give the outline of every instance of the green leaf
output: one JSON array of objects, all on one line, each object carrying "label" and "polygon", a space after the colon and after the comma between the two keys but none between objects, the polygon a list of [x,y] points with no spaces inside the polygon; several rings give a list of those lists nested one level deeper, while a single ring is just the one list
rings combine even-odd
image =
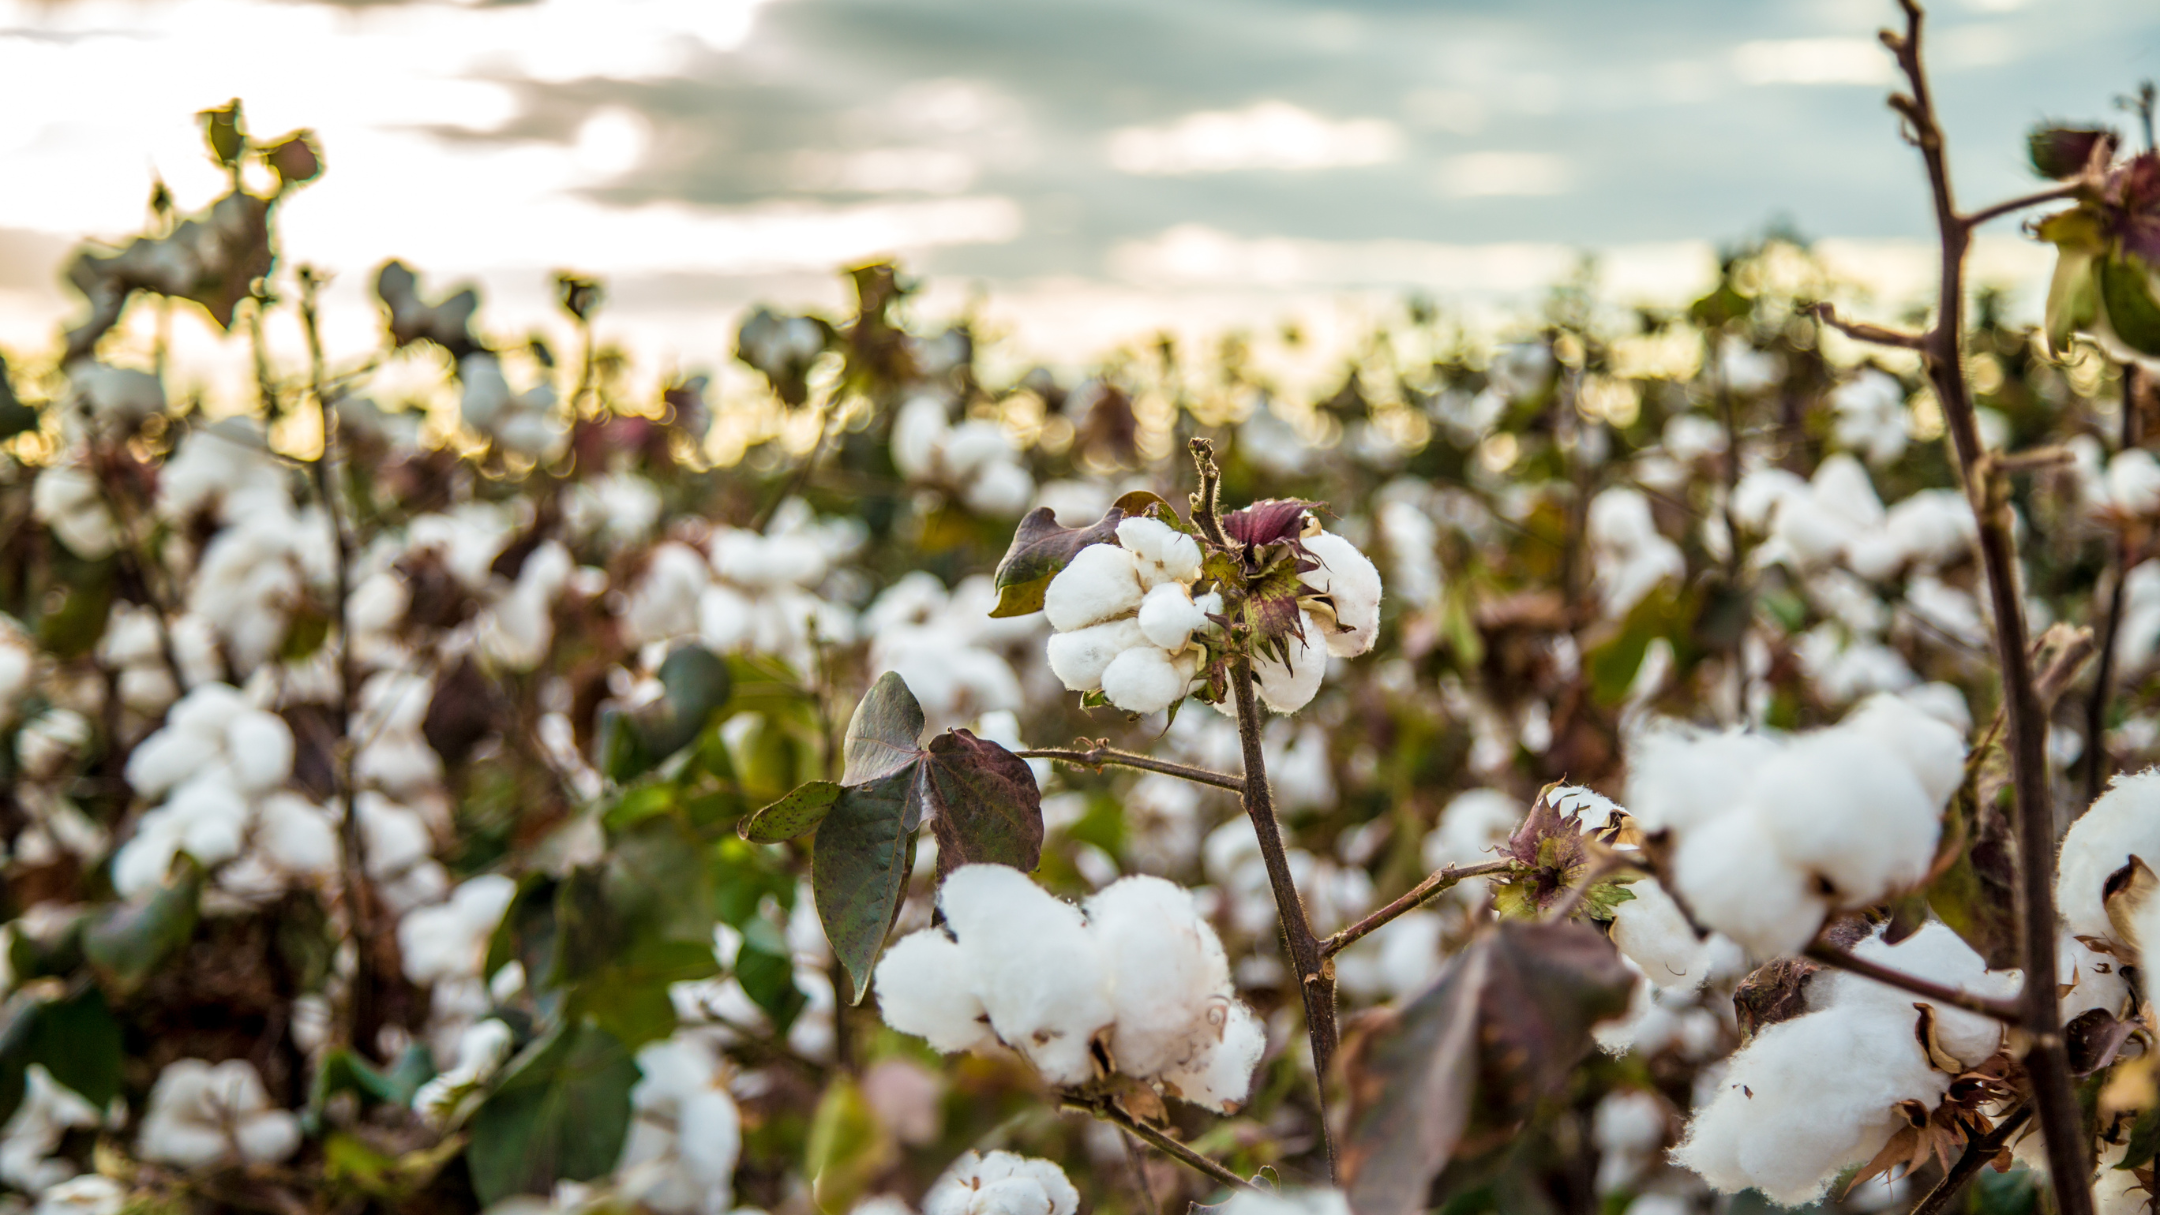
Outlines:
[{"label": "green leaf", "polygon": [[555,938],[553,983],[569,992],[573,1014],[588,1014],[603,1028],[632,1048],[671,1033],[676,1022],[666,990],[671,984],[713,976],[720,969],[712,951],[714,919],[710,874],[698,843],[670,818],[647,819],[613,842],[602,861],[575,869],[559,886],[554,903]]},{"label": "green leaf", "polygon": [[843,745],[843,785],[855,786],[871,783],[913,765],[922,753],[920,740],[925,724],[924,715],[914,695],[898,672],[887,672],[878,679],[858,703],[847,728]]},{"label": "green leaf", "polygon": [[1453,1196],[1433,1187],[1450,1163],[1505,1151],[1537,1105],[1563,1089],[1579,1060],[1590,1050],[1592,1025],[1625,1012],[1635,981],[1603,934],[1584,924],[1499,923],[1450,960],[1436,984],[1407,1007],[1366,1022],[1337,1058],[1348,1095],[1348,1126],[1339,1161],[1351,1208],[1360,1215],[1415,1215]]},{"label": "green leaf", "polygon": [[743,839],[758,843],[775,843],[795,838],[817,828],[844,790],[842,785],[830,781],[813,781],[798,788],[783,798],[743,820],[738,829]]},{"label": "green leaf", "polygon": [[812,890],[828,940],[853,981],[849,1003],[859,1003],[867,990],[873,967],[905,886],[908,870],[908,845],[920,815],[919,772],[912,762],[898,772],[865,785],[849,787],[835,803],[818,833],[812,857]]},{"label": "green leaf", "polygon": [[665,692],[659,699],[628,712],[612,713],[603,721],[601,754],[608,777],[618,782],[628,782],[649,771],[694,741],[705,727],[712,714],[727,705],[733,689],[728,665],[711,651],[690,643],[673,649],[656,672]]},{"label": "green leaf", "polygon": [[849,1211],[874,1178],[894,1161],[898,1147],[851,1077],[841,1073],[827,1087],[814,1114],[806,1147],[805,1170],[811,1181],[813,1202],[824,1212]]},{"label": "green leaf", "polygon": [[307,1106],[302,1115],[304,1125],[312,1132],[320,1126],[322,1113],[332,1097],[349,1091],[363,1099],[363,1105],[384,1104],[406,1107],[421,1084],[432,1078],[435,1070],[426,1047],[417,1043],[408,1048],[390,1072],[382,1071],[348,1048],[336,1048],[325,1055],[311,1083]]},{"label": "green leaf", "polygon": [[10,382],[5,358],[0,356],[0,441],[11,439],[20,434],[37,428],[41,422],[38,410],[21,402],[14,392]]},{"label": "green leaf", "polygon": [[1027,763],[998,744],[978,738],[964,729],[942,734],[931,742],[923,767],[928,791],[937,811],[931,823],[939,845],[937,862],[939,879],[964,863],[996,863],[1031,872],[1039,864],[1044,832],[1038,787]]},{"label": "green leaf", "polygon": [[26,1062],[43,1065],[54,1079],[102,1109],[120,1094],[123,1045],[121,1028],[113,1016],[102,991],[92,984],[77,993],[41,1006],[26,1043]]},{"label": "green leaf", "polygon": [[628,1048],[604,1030],[587,1023],[564,1024],[527,1047],[511,1064],[471,1119],[467,1161],[474,1187],[482,1203],[490,1205],[514,1194],[549,1194],[559,1180],[586,1181],[610,1173],[619,1158],[631,1118],[630,1092],[641,1076]]},{"label": "green leaf", "polygon": [[224,107],[202,111],[197,114],[204,126],[206,144],[220,166],[230,167],[238,163],[247,143],[241,101],[236,98]]},{"label": "green leaf", "polygon": [[39,619],[37,631],[41,647],[58,658],[68,660],[88,654],[105,632],[115,596],[115,560],[107,559],[82,566],[79,574],[64,580],[64,598],[56,609],[48,611]]},{"label": "green leaf", "polygon": [[807,1004],[807,996],[794,984],[792,959],[783,941],[779,950],[763,948],[746,941],[735,960],[734,975],[746,994],[771,1018],[776,1033],[785,1035],[795,1019]]},{"label": "green leaf", "polygon": [[1125,514],[1115,506],[1100,521],[1086,528],[1071,529],[1060,526],[1051,508],[1041,506],[1024,517],[992,577],[1000,599],[989,615],[1000,618],[1027,615],[1042,609],[1047,585],[1081,549],[1096,543],[1115,542],[1116,527]]},{"label": "green leaf", "polygon": [[134,993],[166,958],[182,949],[193,937],[204,879],[202,867],[184,854],[177,859],[165,885],[146,899],[106,911],[85,928],[83,939],[84,956],[101,981],[113,992],[123,995]]},{"label": "green leaf", "polygon": [[2152,273],[2143,260],[2131,254],[2121,254],[2100,260],[2098,277],[2100,296],[2106,308],[2108,322],[2119,339],[2142,354],[2160,356],[2160,301],[2155,301]]}]

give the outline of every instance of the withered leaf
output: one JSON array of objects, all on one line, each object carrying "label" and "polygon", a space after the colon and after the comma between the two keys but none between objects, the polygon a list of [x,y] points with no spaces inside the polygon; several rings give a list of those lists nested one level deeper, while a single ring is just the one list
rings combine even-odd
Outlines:
[{"label": "withered leaf", "polygon": [[1000,618],[1026,615],[1041,610],[1048,584],[1082,548],[1098,543],[1115,543],[1116,529],[1125,513],[1114,505],[1102,520],[1086,528],[1066,528],[1059,525],[1051,508],[1041,506],[1023,518],[992,577],[1000,599],[989,615]]}]

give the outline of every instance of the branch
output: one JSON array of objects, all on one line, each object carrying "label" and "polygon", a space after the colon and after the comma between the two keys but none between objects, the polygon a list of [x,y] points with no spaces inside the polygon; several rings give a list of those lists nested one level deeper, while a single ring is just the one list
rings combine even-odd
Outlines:
[{"label": "branch", "polygon": [[1949,1168],[1940,1182],[1911,1209],[1910,1215],[1938,1215],[1946,1209],[1967,1181],[1998,1154],[2011,1137],[2029,1121],[2032,1111],[2030,1105],[2020,1105],[2003,1117],[1993,1130],[1968,1142],[1965,1151]]},{"label": "branch", "polygon": [[1322,941],[1319,949],[1323,957],[1331,957],[1390,922],[1426,903],[1464,880],[1513,871],[1517,863],[1511,860],[1499,860],[1467,866],[1449,865],[1431,874],[1402,896]]},{"label": "branch", "polygon": [[1260,1187],[1241,1177],[1222,1164],[1136,1119],[1110,1099],[1084,1099],[1067,1095],[1065,1102],[1068,1107],[1083,1111],[1146,1141],[1152,1146],[1207,1177],[1233,1189],[1266,1193]]},{"label": "branch", "polygon": [[1859,957],[1818,939],[1805,950],[1805,957],[1834,968],[1845,970],[1928,999],[2014,1025],[2020,1022],[2020,1006],[2017,1002],[1983,997],[1902,972]]},{"label": "branch", "polygon": [[1875,344],[1918,351],[1924,349],[1925,339],[1923,335],[1888,328],[1865,322],[1846,320],[1837,315],[1834,305],[1827,302],[1817,302],[1809,309],[1819,321],[1854,339]]},{"label": "branch", "polygon": [[[1291,873],[1266,774],[1261,723],[1250,656],[1239,655],[1231,664],[1230,681],[1237,711],[1245,774],[1243,806],[1253,825],[1267,869],[1288,954],[1304,1006],[1315,1072],[1320,1134],[1333,1181],[1338,1166],[1333,1139],[1327,1127],[1326,1079],[1337,1042],[1334,973],[1313,933]],[[1206,440],[1194,440],[1196,454],[1212,465],[1199,446]]]},{"label": "branch", "polygon": [[[2099,644],[2099,666],[2086,708],[2087,751],[2083,798],[2088,804],[2099,796],[2110,772],[2104,744],[2107,711],[2113,694],[2114,655],[2125,609],[2125,578],[2131,555],[2127,539],[2118,529],[2111,555],[2111,586],[2108,606]],[[2136,441],[2138,371],[2135,364],[2124,364],[2121,369],[2122,395],[2118,452],[2132,447]]]},{"label": "branch", "polygon": [[1100,741],[1088,748],[1063,749],[1051,748],[1022,750],[1013,752],[1017,757],[1046,759],[1098,770],[1105,765],[1117,765],[1174,776],[1197,783],[1242,793],[1246,783],[1239,777],[1123,751]]},{"label": "branch", "polygon": [[1211,440],[1201,437],[1189,439],[1188,446],[1197,466],[1202,489],[1191,496],[1190,502],[1195,523],[1212,543],[1235,554],[1241,549],[1225,533],[1220,520],[1220,473],[1214,459],[1214,449]]},{"label": "branch", "polygon": [[2052,890],[2055,820],[2046,753],[2048,722],[2030,664],[2011,509],[2000,484],[1982,479],[1984,453],[1962,359],[1963,271],[1972,225],[1957,212],[1941,129],[1936,117],[1921,54],[1924,15],[1919,0],[1899,0],[1906,18],[1906,31],[1881,34],[1910,85],[1910,94],[1892,96],[1890,106],[1905,118],[1927,174],[1941,248],[1937,317],[1922,349],[1976,516],[1979,548],[1989,593],[2008,734],[2017,835],[2020,962],[2024,977],[2016,1023],[2032,1042],[2024,1062],[2032,1082],[2034,1108],[2044,1136],[2058,1215],[2092,1215],[2091,1149],[2071,1074],[2055,985],[2057,970],[2056,910]]},{"label": "branch", "polygon": [[2090,185],[2083,177],[2054,187],[2000,202],[1963,217],[1961,223],[1969,230],[1996,218],[2035,206],[2076,197]]}]

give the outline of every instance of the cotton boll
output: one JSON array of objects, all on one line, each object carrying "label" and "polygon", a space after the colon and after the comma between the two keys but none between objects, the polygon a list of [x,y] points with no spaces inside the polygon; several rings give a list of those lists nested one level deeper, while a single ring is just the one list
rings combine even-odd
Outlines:
[{"label": "cotton boll", "polygon": [[644,575],[625,606],[623,624],[631,639],[638,642],[661,640],[699,630],[701,597],[711,579],[706,558],[690,547],[672,541],[654,547]]},{"label": "cotton boll", "polygon": [[2130,994],[2128,985],[2120,973],[2117,959],[2093,949],[2066,932],[2058,937],[2058,988],[2061,992],[2059,1013],[2065,1025],[2087,1011],[2102,1009],[2113,1015],[2119,1014]]},{"label": "cotton boll", "polygon": [[1207,612],[1195,602],[1184,583],[1165,582],[1157,585],[1146,593],[1138,612],[1138,626],[1148,642],[1166,651],[1178,651],[1188,644],[1192,633],[1208,627]]},{"label": "cotton boll", "polygon": [[1063,633],[1129,614],[1139,607],[1144,594],[1137,560],[1132,552],[1115,545],[1095,544],[1083,548],[1051,581],[1045,592],[1044,611],[1052,627]]},{"label": "cotton boll", "polygon": [[[1838,971],[1818,976],[1809,989],[1810,1006],[1836,1011],[1863,1006],[1876,1008],[1894,1019],[1910,1009],[1916,1001],[1933,1006],[1937,1044],[1966,1067],[1975,1067],[1997,1051],[2003,1039],[2002,1023],[1980,1014],[1940,1005],[1851,972]],[[1877,934],[1858,942],[1851,951],[1858,956],[1902,973],[1982,996],[2007,1000],[2015,996],[2022,984],[2019,971],[1989,971],[1983,959],[1949,927],[1932,921],[1894,946]]]},{"label": "cotton boll", "polygon": [[1673,1158],[1724,1193],[1756,1188],[1781,1205],[1799,1206],[1818,1198],[1842,1170],[1871,1158],[1902,1121],[1895,1103],[1913,1099],[1933,1107],[1946,1091],[1950,1077],[1931,1069],[1914,1035],[1915,1015],[1909,1005],[1901,1014],[1869,1008],[1811,1014],[1769,1026],[1732,1058],[1716,1096],[1698,1111]]},{"label": "cotton boll", "polygon": [[1120,879],[1092,896],[1085,905],[1091,931],[1095,934],[1110,980],[1117,1023],[1110,1046],[1118,1071],[1149,1078],[1213,1049],[1234,996],[1227,959],[1213,929],[1195,911],[1190,892],[1159,877],[1137,876]]},{"label": "cotton boll", "polygon": [[1777,742],[1763,735],[1740,732],[1705,734],[1678,727],[1657,726],[1645,732],[1628,746],[1628,777],[1624,802],[1645,831],[1687,831],[1731,810],[1759,769],[1779,751]]},{"label": "cotton boll", "polygon": [[2062,920],[2073,934],[2123,943],[2108,917],[2103,898],[2106,879],[2136,855],[2160,870],[2160,768],[2114,778],[2109,788],[2065,833],[2057,863],[2057,900]]},{"label": "cotton boll", "polygon": [[288,793],[274,793],[264,799],[257,808],[254,841],[270,863],[290,873],[328,876],[336,871],[339,855],[339,844],[335,827],[326,813],[302,798]]},{"label": "cotton boll", "polygon": [[1815,936],[1827,911],[1827,903],[1814,889],[1811,876],[1784,860],[1777,839],[1764,815],[1749,808],[1718,817],[1684,834],[1674,855],[1674,885],[1704,926],[1733,938],[1759,958],[1794,954]]},{"label": "cotton boll", "polygon": [[276,1163],[291,1155],[300,1145],[300,1129],[292,1113],[272,1106],[254,1065],[239,1059],[212,1065],[197,1059],[181,1059],[167,1066],[151,1090],[136,1146],[142,1158],[194,1169],[234,1157],[250,1165]]},{"label": "cotton boll", "polygon": [[896,1030],[924,1038],[934,1049],[946,1054],[987,1047],[995,1041],[982,1001],[976,996],[969,961],[963,949],[939,929],[927,929],[902,938],[888,949],[874,971],[879,1009],[886,1024]]},{"label": "cotton boll", "polygon": [[1918,778],[1932,806],[1939,812],[1963,781],[1966,751],[1962,734],[1939,717],[1921,708],[1910,695],[1878,693],[1861,702],[1838,727],[1869,738],[1906,764]]},{"label": "cotton boll", "polygon": [[1102,957],[1077,908],[1056,899],[1019,871],[1001,865],[963,865],[947,877],[938,898],[968,960],[980,998],[999,1037],[1029,1058],[1050,1082],[1067,1086],[1085,1083],[1096,1075],[1089,1047],[1094,1035],[1115,1021]]},{"label": "cotton boll", "polygon": [[1121,521],[1117,528],[1118,542],[1135,556],[1140,579],[1143,586],[1151,589],[1166,582],[1191,583],[1199,577],[1203,560],[1198,544],[1192,537],[1157,519],[1135,516]]},{"label": "cotton boll", "polygon": [[991,461],[966,482],[962,494],[963,503],[972,511],[978,514],[1000,517],[1016,516],[1024,512],[1034,497],[1036,483],[1026,468],[1008,458]]},{"label": "cotton boll", "polygon": [[475,876],[458,886],[448,901],[408,912],[398,924],[398,938],[405,976],[418,985],[461,977],[477,977],[484,963],[487,942],[515,894],[517,883],[504,875]]},{"label": "cotton boll", "polygon": [[1331,598],[1339,630],[1327,630],[1325,639],[1329,652],[1339,657],[1353,657],[1369,651],[1376,640],[1382,591],[1381,579],[1375,565],[1350,542],[1335,534],[1323,531],[1305,540],[1306,549],[1320,562],[1319,568],[1302,575],[1303,582]]},{"label": "cotton boll", "polygon": [[1930,800],[1918,777],[1879,737],[1841,728],[1799,736],[1760,770],[1751,792],[1784,860],[1820,876],[1834,886],[1843,906],[1864,906],[1925,877],[1940,835],[1939,803]]},{"label": "cotton boll", "polygon": [[1007,1151],[993,1151],[984,1156],[971,1150],[959,1157],[922,1197],[922,1215],[1076,1215],[1079,1195],[1060,1168],[1051,1161],[1022,1157]]},{"label": "cotton boll", "polygon": [[1125,617],[1071,631],[1052,634],[1047,643],[1048,662],[1052,671],[1069,690],[1085,692],[1101,689],[1104,672],[1119,655],[1131,650],[1149,647],[1142,624],[1133,618]]},{"label": "cotton boll", "polygon": [[70,551],[87,560],[102,560],[119,547],[119,531],[95,476],[73,463],[50,466],[38,473],[32,487],[32,506],[34,518],[47,525]]},{"label": "cotton boll", "polygon": [[1806,492],[1807,482],[1788,470],[1773,465],[1748,472],[1738,483],[1731,498],[1731,505],[1735,519],[1742,527],[1759,533],[1765,531],[1779,507],[1788,500]]},{"label": "cotton boll", "polygon": [[1626,887],[1635,897],[1615,907],[1611,935],[1616,947],[1641,968],[1650,981],[1661,987],[1691,989],[1701,986],[1709,969],[1705,942],[1697,937],[1678,907],[1655,878],[1643,878]]},{"label": "cotton boll", "polygon": [[2117,454],[2107,467],[2106,480],[2109,496],[2118,509],[2130,514],[2152,514],[2160,511],[2160,460],[2147,450],[2133,448]]},{"label": "cotton boll", "polygon": [[1232,1112],[1244,1103],[1251,1091],[1253,1075],[1267,1048],[1266,1026],[1252,1010],[1242,1002],[1233,1000],[1229,1005],[1220,1040],[1212,1051],[1181,1068],[1172,1068],[1161,1077],[1166,1087],[1173,1087],[1188,1102],[1223,1113]]},{"label": "cotton boll", "polygon": [[225,744],[232,761],[236,783],[245,793],[258,794],[282,784],[291,773],[295,744],[290,727],[279,715],[251,709],[234,717],[227,725]]},{"label": "cotton boll", "polygon": [[1183,698],[1192,680],[1194,665],[1188,655],[1183,662],[1153,645],[1142,645],[1119,653],[1103,671],[1101,678],[1103,694],[1112,704],[1129,712],[1144,714],[1161,711]]},{"label": "cotton boll", "polygon": [[1277,713],[1292,713],[1304,707],[1316,695],[1325,675],[1328,661],[1327,649],[1314,643],[1319,627],[1308,614],[1300,610],[1299,621],[1303,637],[1293,634],[1283,639],[1289,656],[1287,662],[1270,659],[1255,660],[1253,667],[1259,697],[1266,706]]},{"label": "cotton boll", "polygon": [[906,401],[895,415],[891,433],[890,450],[896,469],[910,482],[923,482],[934,478],[940,451],[950,430],[945,401],[935,396],[919,394]]}]

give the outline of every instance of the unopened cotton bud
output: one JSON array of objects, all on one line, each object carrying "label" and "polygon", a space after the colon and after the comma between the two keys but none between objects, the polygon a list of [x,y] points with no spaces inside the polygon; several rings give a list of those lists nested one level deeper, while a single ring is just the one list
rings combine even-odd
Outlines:
[{"label": "unopened cotton bud", "polygon": [[1328,652],[1341,657],[1353,657],[1371,650],[1377,635],[1382,588],[1380,576],[1373,562],[1347,540],[1324,531],[1303,541],[1306,548],[1321,565],[1303,575],[1303,582],[1329,597],[1334,606],[1336,629],[1323,628]]},{"label": "unopened cotton bud", "polygon": [[1207,613],[1195,603],[1186,587],[1182,583],[1164,582],[1148,591],[1138,612],[1139,627],[1150,643],[1165,650],[1176,651],[1188,644],[1192,632],[1208,626]]},{"label": "unopened cotton bud", "polygon": [[1145,714],[1160,711],[1183,698],[1192,678],[1195,665],[1190,655],[1175,656],[1156,646],[1144,644],[1119,653],[1103,671],[1101,677],[1103,694],[1112,704],[1129,712]]},{"label": "unopened cotton bud", "polygon": [[1045,592],[1044,611],[1052,627],[1063,633],[1129,614],[1138,608],[1144,594],[1135,555],[1116,545],[1096,544],[1083,548],[1051,581]]},{"label": "unopened cotton bud", "polygon": [[1047,644],[1048,661],[1052,671],[1068,689],[1082,692],[1100,690],[1105,670],[1122,654],[1136,648],[1150,648],[1141,624],[1130,616],[1072,631],[1053,634]]}]

